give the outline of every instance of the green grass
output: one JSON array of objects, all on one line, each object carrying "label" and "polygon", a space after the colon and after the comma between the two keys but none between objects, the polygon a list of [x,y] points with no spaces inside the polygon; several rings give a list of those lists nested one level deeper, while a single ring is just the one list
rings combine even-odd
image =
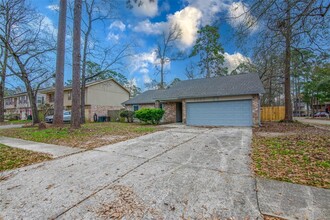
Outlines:
[{"label": "green grass", "polygon": [[32,120],[15,120],[11,121],[6,121],[1,123],[2,125],[15,124],[25,124],[32,123]]},{"label": "green grass", "polygon": [[18,128],[12,129],[0,130],[0,135],[5,136],[18,138],[26,140],[54,144],[83,148],[93,148],[108,144],[114,143],[157,131],[161,129],[160,127],[149,125],[144,125],[132,123],[104,122],[106,123],[86,123],[79,129],[71,131],[69,123],[60,128],[56,127],[50,127],[41,131],[36,127]]},{"label": "green grass", "polygon": [[[328,137],[321,137],[299,136],[300,137],[289,135],[291,136],[285,137],[268,138],[266,137],[254,137],[253,144],[253,160],[255,171],[257,175],[277,180],[310,185],[326,188],[330,188],[330,184],[329,180],[330,176],[330,168],[329,141]],[[297,141],[297,139],[302,139],[305,137],[305,140]]]},{"label": "green grass", "polygon": [[[288,124],[284,123],[264,123],[264,127],[256,128],[254,129],[252,158],[254,170],[257,175],[267,178],[295,183],[308,185],[325,188],[330,188],[330,133],[325,130],[301,124],[295,123]],[[258,132],[272,132],[279,133],[282,135],[274,136],[268,136],[258,135]],[[283,133],[287,133],[290,135],[283,135]]]},{"label": "green grass", "polygon": [[5,145],[0,144],[0,171],[8,170],[17,168],[29,165],[47,160],[52,159],[49,155],[21,149],[9,147]]}]

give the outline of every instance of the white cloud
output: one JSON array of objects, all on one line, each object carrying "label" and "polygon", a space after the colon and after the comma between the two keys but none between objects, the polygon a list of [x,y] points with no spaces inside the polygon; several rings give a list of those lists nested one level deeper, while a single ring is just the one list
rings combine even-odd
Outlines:
[{"label": "white cloud", "polygon": [[237,52],[233,54],[230,54],[226,52],[224,54],[225,61],[224,65],[228,68],[228,73],[230,73],[239,66],[239,64],[246,62],[248,62],[251,60],[247,57],[246,57],[240,53]]},{"label": "white cloud", "polygon": [[168,26],[167,22],[159,22],[151,23],[150,20],[146,19],[146,20],[139,22],[134,28],[133,26],[133,31],[138,32],[142,32],[148,35],[158,35],[162,33]]},{"label": "white cloud", "polygon": [[196,8],[188,6],[189,7],[186,7],[182,10],[177,12],[172,15],[169,16],[168,19],[171,24],[177,24],[180,28],[182,32],[182,35],[180,40],[181,46],[181,47],[185,48],[189,47],[193,45],[195,41],[197,36],[197,32],[200,24],[200,19],[202,18],[202,14],[200,10]]},{"label": "white cloud", "polygon": [[48,5],[47,8],[53,11],[59,11],[59,6],[56,4],[52,4],[54,5]]},{"label": "white cloud", "polygon": [[152,82],[152,81],[148,74],[144,74],[143,76],[143,80],[144,84],[147,84]]},{"label": "white cloud", "polygon": [[[147,17],[154,17],[158,12],[158,0],[151,1],[147,0],[140,0],[142,1],[137,1],[136,3],[133,1],[131,1],[132,6],[133,6],[132,10],[133,12],[136,16]],[[142,2],[143,3],[139,5],[140,2]]]},{"label": "white cloud", "polygon": [[134,55],[131,59],[131,70],[130,72],[132,73],[139,72],[143,74],[145,74],[149,73],[149,68],[154,66],[156,64],[157,58],[156,52],[153,49],[151,52],[147,53],[142,53]]},{"label": "white cloud", "polygon": [[109,28],[112,29],[116,28],[123,32],[124,30],[125,32],[126,26],[122,21],[118,20],[117,20],[112,23],[111,24]]},{"label": "white cloud", "polygon": [[149,19],[139,22],[134,28],[133,26],[133,31],[138,32],[142,32],[149,35],[161,35],[164,31],[168,31],[169,27],[175,24],[177,24],[182,31],[182,35],[179,41],[180,45],[179,46],[184,49],[193,45],[196,39],[198,29],[202,15],[201,11],[196,8],[188,6],[181,10],[173,14],[169,15],[166,22],[158,22],[152,23]]},{"label": "white cloud", "polygon": [[250,14],[248,7],[249,6],[247,6],[241,2],[233,2],[230,6],[228,10],[229,20],[230,25],[235,28],[242,26],[246,26],[250,27],[252,32],[256,30],[257,30],[258,26],[256,22],[256,18]]},{"label": "white cloud", "polygon": [[42,27],[43,30],[51,34],[57,34],[57,28],[55,28],[55,27],[52,20],[49,17],[45,16],[44,16],[41,23]]},{"label": "white cloud", "polygon": [[220,0],[222,1],[216,0],[207,0],[209,1],[201,0],[187,0],[190,6],[194,7],[200,10],[202,13],[201,23],[203,26],[212,23],[214,20],[216,15],[219,13],[227,10],[229,6],[232,2],[232,0]]},{"label": "white cloud", "polygon": [[150,73],[150,69],[153,69],[154,67],[157,63],[157,57],[156,52],[153,51],[155,50],[151,50],[151,52],[137,54],[132,57],[130,61],[130,72],[131,76],[133,73],[134,75],[138,74],[138,79],[140,79],[142,78],[143,83],[149,83],[152,81],[149,75]]},{"label": "white cloud", "polygon": [[112,41],[118,42],[116,41],[118,41],[120,37],[119,38],[119,34],[115,34],[110,32],[107,36],[107,40]]}]

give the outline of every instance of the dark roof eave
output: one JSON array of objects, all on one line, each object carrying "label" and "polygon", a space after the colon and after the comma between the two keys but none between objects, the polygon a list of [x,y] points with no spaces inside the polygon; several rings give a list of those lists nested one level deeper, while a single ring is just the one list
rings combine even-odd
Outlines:
[{"label": "dark roof eave", "polygon": [[249,95],[258,95],[263,93],[254,92],[256,93],[237,94],[229,95],[216,95],[200,96],[183,96],[175,98],[171,98],[159,99],[159,101],[163,101],[180,100],[185,99],[202,98],[207,98],[224,97],[240,96]]},{"label": "dark roof eave", "polygon": [[155,102],[156,101],[152,102],[124,102],[120,104],[124,105],[128,105],[143,104],[154,104]]}]

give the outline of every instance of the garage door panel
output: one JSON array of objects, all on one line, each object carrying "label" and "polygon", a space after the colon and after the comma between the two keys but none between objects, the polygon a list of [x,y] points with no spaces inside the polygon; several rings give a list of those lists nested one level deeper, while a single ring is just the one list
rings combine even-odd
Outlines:
[{"label": "garage door panel", "polygon": [[211,102],[205,102],[187,103],[187,124],[190,125],[228,126],[252,126],[252,109],[251,100],[239,100],[237,101],[233,101]]}]

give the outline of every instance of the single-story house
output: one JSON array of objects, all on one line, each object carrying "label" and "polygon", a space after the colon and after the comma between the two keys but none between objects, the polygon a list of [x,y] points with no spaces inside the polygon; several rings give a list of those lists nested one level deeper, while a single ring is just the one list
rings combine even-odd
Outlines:
[{"label": "single-story house", "polygon": [[265,92],[261,81],[258,74],[247,74],[233,75],[214,78],[208,78],[180,81],[170,88],[162,90],[149,90],[123,103],[127,109],[135,111],[141,108],[163,108],[165,111],[162,123],[170,123],[181,122],[188,125],[201,126],[258,126],[260,123],[260,95]]},{"label": "single-story house", "polygon": [[[114,79],[110,78],[111,79],[102,80],[91,82],[86,84],[85,93],[85,114],[86,120],[91,121],[93,120],[93,115],[96,114],[99,116],[107,116],[109,110],[118,110],[123,109],[122,102],[130,98],[130,92],[124,87]],[[71,97],[72,87],[67,85],[64,89],[64,101],[63,105],[65,110],[71,110],[72,102]],[[51,88],[40,91],[46,95],[46,103],[53,105],[55,96],[55,88]]]}]

